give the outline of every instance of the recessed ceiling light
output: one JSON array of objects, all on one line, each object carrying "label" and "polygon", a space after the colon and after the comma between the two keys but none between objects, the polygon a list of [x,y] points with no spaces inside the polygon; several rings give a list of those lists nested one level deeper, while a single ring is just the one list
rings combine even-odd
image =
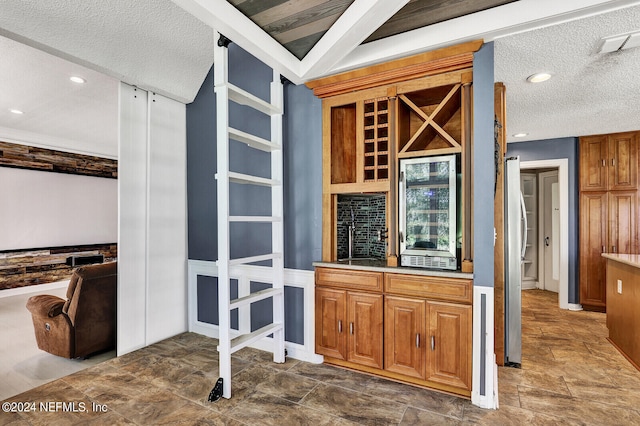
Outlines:
[{"label": "recessed ceiling light", "polygon": [[71,75],[70,80],[75,83],[82,84],[86,82],[87,81],[83,78],[78,76],[72,76]]},{"label": "recessed ceiling light", "polygon": [[547,73],[537,73],[528,77],[527,80],[528,82],[535,83],[543,82],[548,80],[551,78],[551,74]]},{"label": "recessed ceiling light", "polygon": [[23,114],[23,111],[16,109],[9,109],[10,112],[14,114],[21,115]]},{"label": "recessed ceiling light", "polygon": [[521,132],[523,133],[518,133],[511,135],[516,138],[521,138],[529,135],[527,134],[529,133],[527,133]]}]

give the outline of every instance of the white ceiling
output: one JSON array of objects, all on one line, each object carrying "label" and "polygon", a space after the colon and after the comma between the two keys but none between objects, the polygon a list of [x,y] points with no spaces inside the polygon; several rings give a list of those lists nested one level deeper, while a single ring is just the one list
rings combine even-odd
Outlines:
[{"label": "white ceiling", "polygon": [[[495,43],[495,80],[505,82],[507,89],[507,129],[508,141],[536,140],[617,132],[640,129],[640,47],[604,54],[598,53],[602,38],[640,30],[640,6],[635,6],[574,21],[497,39]],[[547,72],[553,75],[551,79],[543,83],[533,84],[526,81],[526,77],[539,72]],[[527,137],[515,139],[512,135],[521,132],[528,133]]]},{"label": "white ceiling", "polygon": [[[23,142],[42,147],[54,147],[117,159],[118,99],[118,80],[95,71],[6,38],[0,37],[0,54],[4,60],[0,61],[0,140],[11,142]],[[68,80],[73,75],[85,78],[86,83],[81,85]],[[11,113],[9,109],[17,109],[24,112],[21,116]]]},{"label": "white ceiling", "polygon": [[[600,38],[640,29],[640,1],[572,0],[524,0],[363,45],[361,41],[409,0],[357,0],[301,62],[224,0],[51,0],[3,0],[0,4],[0,37],[0,73],[0,139],[57,147],[112,157],[117,157],[117,82],[121,81],[186,102],[192,101],[213,61],[214,27],[295,83],[369,64],[479,38],[495,42],[496,79],[507,85],[507,131],[509,135],[519,132],[530,133],[523,141],[640,129],[639,97],[640,47],[603,56],[594,54]],[[537,85],[525,83],[526,76],[545,70],[553,74],[551,81]],[[88,82],[80,87],[67,80],[70,73],[85,75]],[[19,108],[26,112],[21,117],[10,114],[8,108]]]}]

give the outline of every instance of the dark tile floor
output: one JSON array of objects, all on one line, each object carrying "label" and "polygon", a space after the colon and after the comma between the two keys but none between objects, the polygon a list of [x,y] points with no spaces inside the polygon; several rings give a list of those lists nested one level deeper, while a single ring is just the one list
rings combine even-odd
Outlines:
[{"label": "dark tile floor", "polygon": [[606,340],[605,315],[596,313],[560,311],[557,307],[557,295],[541,291],[525,291],[523,295],[523,369],[499,369],[500,410],[485,410],[475,407],[467,400],[325,365],[315,365],[289,359],[285,364],[273,364],[268,353],[246,348],[233,355],[232,399],[209,403],[207,397],[218,375],[218,357],[215,340],[191,333],[185,333],[121,357],[110,360],[6,400],[10,402],[35,403],[35,410],[21,413],[0,412],[0,425],[138,424],[143,425],[172,424],[203,425],[342,425],[357,424],[380,425],[480,424],[493,425],[581,425],[640,425],[640,374]]}]

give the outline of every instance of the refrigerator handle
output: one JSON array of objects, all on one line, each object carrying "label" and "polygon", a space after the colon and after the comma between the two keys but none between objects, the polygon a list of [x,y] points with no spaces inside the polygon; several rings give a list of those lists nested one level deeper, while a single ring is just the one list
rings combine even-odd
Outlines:
[{"label": "refrigerator handle", "polygon": [[523,230],[522,234],[523,234],[522,240],[521,255],[521,260],[525,260],[525,254],[527,242],[528,234],[528,229],[527,231],[528,225],[526,207],[523,194],[520,191],[520,196],[522,215],[524,223]]}]

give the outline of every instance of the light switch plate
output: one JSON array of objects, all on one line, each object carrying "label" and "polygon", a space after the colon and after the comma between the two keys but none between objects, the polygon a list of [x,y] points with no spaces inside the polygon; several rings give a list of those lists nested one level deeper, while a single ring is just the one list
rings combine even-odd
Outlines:
[{"label": "light switch plate", "polygon": [[618,279],[617,282],[617,292],[618,294],[622,294],[622,280]]}]

